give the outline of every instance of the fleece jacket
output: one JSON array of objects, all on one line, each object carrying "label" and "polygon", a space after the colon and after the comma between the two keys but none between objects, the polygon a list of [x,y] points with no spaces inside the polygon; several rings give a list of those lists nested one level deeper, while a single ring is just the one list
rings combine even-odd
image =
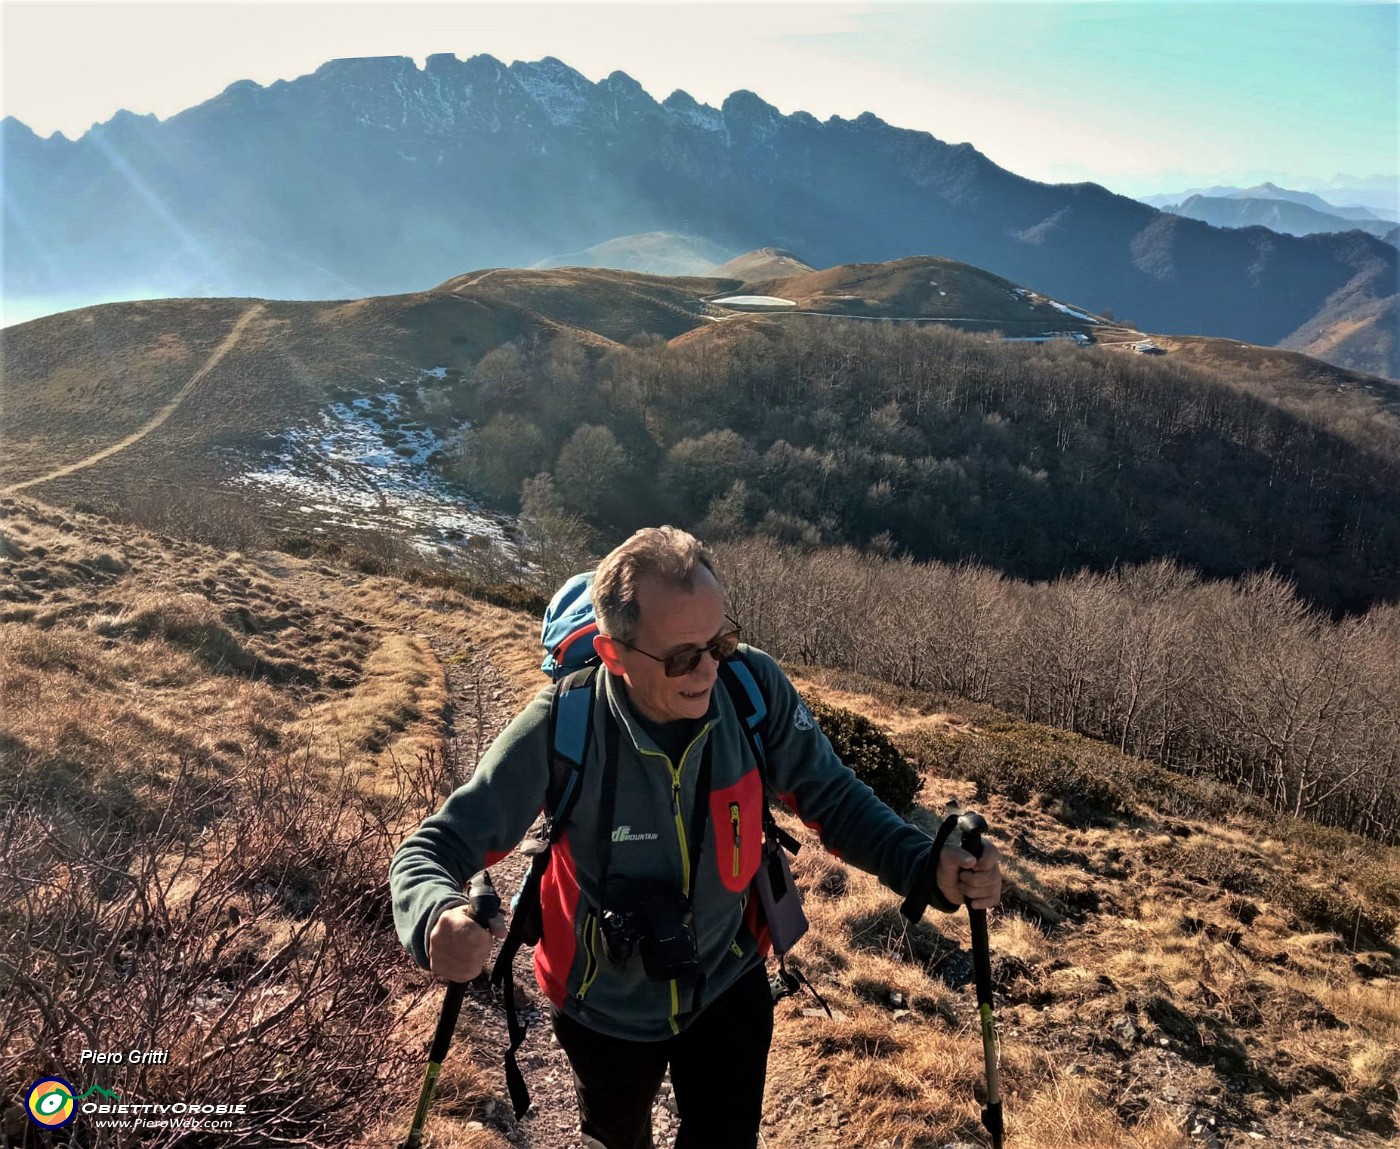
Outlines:
[{"label": "fleece jacket", "polygon": [[[679,1032],[709,1003],[765,958],[771,946],[758,898],[749,896],[763,840],[763,794],[756,762],[729,694],[717,681],[705,716],[675,762],[658,747],[631,710],[625,683],[600,667],[594,682],[592,741],[577,803],[542,881],[543,937],[534,954],[536,980],[553,1005],[595,1031],[630,1040],[660,1040]],[[399,847],[391,863],[390,882],[397,935],[419,965],[428,969],[428,939],[440,913],[468,902],[462,891],[473,875],[513,850],[542,810],[550,778],[549,713],[554,686],[543,689],[492,744],[468,780]],[[741,648],[763,691],[769,711],[763,730],[769,786],[839,859],[875,875],[894,892],[905,896],[929,861],[932,839],[891,810],[842,762],[773,658],[747,645]],[[611,838],[608,890],[641,882],[681,891],[693,908],[699,970],[672,980],[649,978],[639,952],[619,966],[607,958],[599,931],[606,899],[600,885],[600,842]],[[619,726],[617,787],[612,825],[600,826],[604,747],[608,711]],[[709,803],[697,863],[691,841],[696,801]],[[708,793],[697,794],[697,778],[708,746],[712,766]]]}]

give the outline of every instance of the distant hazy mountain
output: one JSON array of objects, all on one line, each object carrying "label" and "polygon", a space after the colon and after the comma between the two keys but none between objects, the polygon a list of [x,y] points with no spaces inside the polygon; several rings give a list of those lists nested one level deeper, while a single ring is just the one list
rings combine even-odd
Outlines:
[{"label": "distant hazy mountain", "polygon": [[1263,344],[1275,344],[1305,326],[1342,288],[1364,282],[1363,302],[1396,295],[1396,250],[1377,239],[1353,235],[1294,238],[1260,230],[1218,231],[1087,184],[1051,186],[1007,173],[969,146],[890,126],[871,114],[822,122],[803,112],[785,116],[751,92],[736,92],[715,109],[677,91],[660,104],[620,71],[595,84],[556,59],[507,66],[485,55],[463,61],[440,53],[419,70],[410,58],[339,59],[302,78],[265,87],[246,81],[167,121],[121,113],[77,141],[38,138],[15,119],[4,120],[6,296],[72,296],[77,292],[342,298],[415,289],[477,267],[527,265],[619,237],[659,231],[702,236],[734,253],[772,246],[793,250],[815,267],[933,254],[974,264],[1048,295],[1127,318],[1157,331],[1223,335]]},{"label": "distant hazy mountain", "polygon": [[[1393,201],[1395,197],[1370,189],[1359,189],[1355,192],[1339,189],[1327,197],[1310,192],[1283,188],[1269,182],[1246,188],[1225,186],[1191,189],[1181,192],[1140,197],[1140,202],[1168,211],[1194,198],[1245,200],[1278,200],[1303,205],[1316,211],[1347,220],[1385,220],[1393,223],[1400,222],[1400,212]],[[1365,206],[1359,200],[1370,197],[1378,206]],[[1354,194],[1360,197],[1354,203],[1350,197]]]},{"label": "distant hazy mountain", "polygon": [[1217,185],[1209,187],[1188,189],[1178,192],[1161,193],[1137,197],[1140,202],[1161,209],[1181,202],[1195,195],[1214,197],[1225,197],[1237,194],[1244,189],[1227,185]]},{"label": "distant hazy mountain", "polygon": [[593,246],[583,251],[551,257],[537,262],[534,266],[538,268],[575,267],[595,267],[637,271],[649,274],[668,276],[708,275],[715,265],[728,259],[735,253],[706,239],[664,232],[650,232],[642,234],[618,237]]},{"label": "distant hazy mountain", "polygon": [[[1220,227],[1235,228],[1262,226],[1274,231],[1297,236],[1360,230],[1382,238],[1397,226],[1392,222],[1375,218],[1354,217],[1349,218],[1316,209],[1291,199],[1283,198],[1211,197],[1195,195],[1176,205],[1165,205],[1162,210]],[[1366,209],[1343,209],[1353,211],[1371,213]]]},{"label": "distant hazy mountain", "polygon": [[1393,175],[1362,178],[1339,174],[1325,184],[1313,189],[1333,203],[1364,206],[1373,209],[1379,216],[1400,222],[1400,176]]},{"label": "distant hazy mountain", "polygon": [[1364,206],[1346,204],[1343,193],[1338,193],[1331,198],[1305,191],[1297,191],[1280,187],[1268,182],[1253,187],[1239,190],[1231,194],[1230,198],[1244,200],[1277,199],[1299,204],[1323,213],[1351,220],[1368,220],[1389,219],[1392,223],[1396,222],[1393,211],[1389,216],[1378,213]]}]

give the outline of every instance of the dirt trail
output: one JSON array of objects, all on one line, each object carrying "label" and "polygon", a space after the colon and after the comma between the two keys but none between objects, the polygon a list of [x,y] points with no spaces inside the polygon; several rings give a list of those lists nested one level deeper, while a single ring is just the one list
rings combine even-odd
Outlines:
[{"label": "dirt trail", "polygon": [[[443,606],[414,586],[398,590],[388,611],[379,597],[360,597],[362,578],[348,575],[336,579],[309,572],[311,564],[280,562],[267,572],[284,580],[284,590],[303,601],[323,601],[385,633],[406,632],[426,641],[445,679],[446,697],[441,734],[445,768],[441,795],[470,779],[483,753],[517,713],[519,693],[506,648],[512,644],[488,623],[477,626],[455,608]],[[524,1121],[516,1121],[505,1099],[503,1055],[509,1043],[504,1007],[488,986],[474,982],[465,998],[449,1060],[472,1059],[501,1099],[474,1106],[461,1120],[478,1122],[497,1139],[489,1142],[525,1149],[575,1149],[579,1142],[577,1109],[571,1069],[561,1048],[553,1041],[548,1005],[534,978],[531,949],[522,949],[514,962],[517,1000],[530,1034],[517,1056],[531,1094],[532,1107]],[[490,873],[503,902],[508,906],[523,880],[529,860],[517,850],[491,867]],[[676,1126],[669,1088],[653,1108],[658,1147],[669,1145]],[[430,996],[440,1006],[441,994],[436,987]],[[546,683],[542,674],[531,690]],[[540,832],[539,823],[526,836]]]},{"label": "dirt trail", "polygon": [[92,466],[135,444],[165,423],[195,388],[236,344],[244,328],[265,309],[262,304],[256,304],[243,313],[225,338],[204,364],[179,391],[152,419],[131,435],[77,462],[66,465],[41,476],[0,489],[0,495],[13,495],[29,487],[56,480]]}]

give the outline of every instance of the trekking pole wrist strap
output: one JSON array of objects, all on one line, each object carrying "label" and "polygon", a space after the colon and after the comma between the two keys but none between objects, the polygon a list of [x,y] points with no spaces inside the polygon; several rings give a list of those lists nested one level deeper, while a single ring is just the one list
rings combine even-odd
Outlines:
[{"label": "trekking pole wrist strap", "polygon": [[901,913],[912,922],[918,921],[930,904],[943,913],[951,913],[960,908],[958,904],[951,901],[939,890],[937,883],[938,866],[941,853],[958,823],[957,815],[944,820],[933,840],[920,874],[901,907]]}]

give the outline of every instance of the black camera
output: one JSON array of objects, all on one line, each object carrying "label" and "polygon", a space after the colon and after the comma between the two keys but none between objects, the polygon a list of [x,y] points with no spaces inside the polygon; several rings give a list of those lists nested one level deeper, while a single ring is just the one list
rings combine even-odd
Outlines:
[{"label": "black camera", "polygon": [[645,892],[633,891],[631,897],[618,903],[626,907],[603,910],[600,923],[604,954],[612,965],[623,967],[639,949],[646,973],[651,979],[666,981],[683,977],[699,969],[693,910],[689,899],[674,889]]},{"label": "black camera", "polygon": [[604,910],[600,921],[603,949],[607,960],[616,967],[623,967],[629,961],[635,949],[638,936],[636,917],[632,911]]}]

